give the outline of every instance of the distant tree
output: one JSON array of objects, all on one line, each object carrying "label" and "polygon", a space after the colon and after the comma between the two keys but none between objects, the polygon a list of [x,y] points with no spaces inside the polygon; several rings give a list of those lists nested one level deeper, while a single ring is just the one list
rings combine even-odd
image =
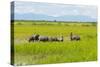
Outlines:
[{"label": "distant tree", "polygon": [[56,22],[56,20],[53,21]]}]

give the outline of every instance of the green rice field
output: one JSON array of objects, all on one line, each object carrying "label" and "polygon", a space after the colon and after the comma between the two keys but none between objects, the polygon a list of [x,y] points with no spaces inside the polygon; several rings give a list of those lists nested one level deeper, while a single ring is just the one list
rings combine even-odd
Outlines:
[{"label": "green rice field", "polygon": [[[14,54],[14,64],[17,65],[21,65],[38,64],[44,64],[61,63],[78,62],[96,61],[97,59],[97,26],[96,22],[58,22],[40,21],[15,21],[15,22],[11,24],[14,25],[14,31],[11,33],[14,33],[14,40],[12,38],[12,41],[14,41],[14,49],[15,50],[10,53]],[[62,42],[48,42],[50,41],[44,42],[39,42],[41,41],[33,42],[28,42],[29,36],[30,38],[33,34],[37,34],[45,36],[55,36],[57,37],[62,36],[64,37],[64,41]],[[80,36],[81,40],[77,41],[70,41],[70,32],[72,32]]]}]

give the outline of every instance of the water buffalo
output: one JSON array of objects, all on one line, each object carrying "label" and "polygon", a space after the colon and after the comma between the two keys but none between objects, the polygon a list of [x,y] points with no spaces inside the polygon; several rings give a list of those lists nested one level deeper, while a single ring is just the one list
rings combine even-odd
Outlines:
[{"label": "water buffalo", "polygon": [[61,37],[58,38],[57,37],[58,41],[63,41],[64,40],[62,35]]},{"label": "water buffalo", "polygon": [[54,37],[42,36],[38,34],[31,36],[28,41],[30,42],[33,41],[33,42],[36,41],[44,41],[42,42],[49,41],[59,41],[59,42],[63,41],[63,36],[61,37]]},{"label": "water buffalo", "polygon": [[76,40],[76,41],[80,40],[80,36],[78,35],[74,35],[71,31],[70,35],[70,39],[71,41]]},{"label": "water buffalo", "polygon": [[43,41],[44,42],[49,40],[50,39],[46,36],[39,36],[39,41]]},{"label": "water buffalo", "polygon": [[51,37],[50,36],[49,41],[63,41],[63,36],[61,37]]},{"label": "water buffalo", "polygon": [[30,41],[28,42],[34,41],[32,42],[37,41],[39,40],[39,35],[37,33],[36,35],[32,35],[29,39],[28,41]]},{"label": "water buffalo", "polygon": [[49,37],[49,41],[57,41],[57,37]]}]

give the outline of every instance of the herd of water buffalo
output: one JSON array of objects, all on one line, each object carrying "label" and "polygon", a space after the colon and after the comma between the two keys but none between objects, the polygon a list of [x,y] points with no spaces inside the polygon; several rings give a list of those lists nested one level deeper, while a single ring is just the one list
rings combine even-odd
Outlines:
[{"label": "herd of water buffalo", "polygon": [[[28,41],[30,42],[41,41],[45,42],[48,41],[52,41],[50,42],[54,41],[63,42],[64,41],[64,37],[63,36],[59,37],[54,37],[42,36],[38,34],[34,34],[36,35],[32,35],[29,39]],[[74,35],[71,31],[70,36],[70,40],[73,41],[74,40],[79,41],[80,40],[80,36],[78,35]]]}]

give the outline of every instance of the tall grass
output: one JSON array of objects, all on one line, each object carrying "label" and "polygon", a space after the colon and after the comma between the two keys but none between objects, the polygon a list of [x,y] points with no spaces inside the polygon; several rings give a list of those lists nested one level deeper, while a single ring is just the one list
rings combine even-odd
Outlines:
[{"label": "tall grass", "polygon": [[[17,24],[14,24],[14,44],[15,58],[14,56],[15,60],[15,64],[20,65],[34,64],[38,64],[55,63],[70,62],[93,61],[97,60],[97,33],[96,26],[91,25],[91,23],[87,23],[90,25],[88,26],[82,26],[82,24],[88,24],[86,23],[76,23],[77,24],[70,23],[64,23],[58,24],[54,23],[54,25],[52,24],[53,25],[43,24],[45,25],[37,24],[35,22],[35,25],[31,23],[25,22],[24,24],[24,21],[21,25]],[[59,36],[63,35],[64,37],[64,41],[62,42],[32,42],[30,43],[26,40],[32,35],[34,34],[37,34],[49,36]],[[70,41],[68,37],[69,37],[70,32],[74,32],[76,34],[80,35],[81,39],[80,41]],[[65,25],[68,24],[67,26]],[[75,26],[73,25],[75,24]]]}]

